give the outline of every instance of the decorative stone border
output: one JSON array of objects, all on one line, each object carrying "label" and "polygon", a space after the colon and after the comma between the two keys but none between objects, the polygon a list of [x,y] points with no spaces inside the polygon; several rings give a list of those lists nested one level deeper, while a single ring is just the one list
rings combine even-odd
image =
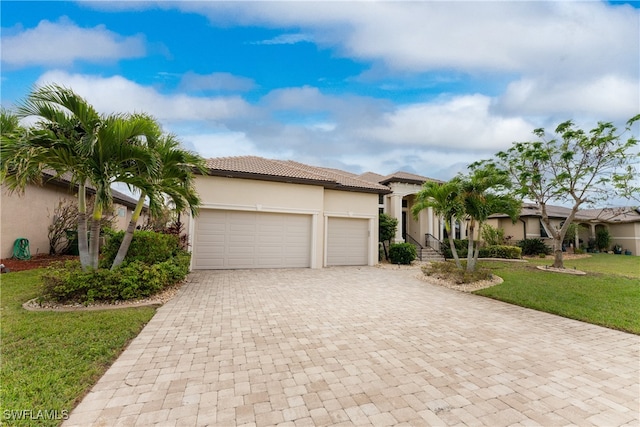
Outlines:
[{"label": "decorative stone border", "polygon": [[586,275],[586,272],[581,271],[579,270],[563,268],[556,268],[549,266],[538,265],[536,268],[543,271],[568,274],[577,275]]}]

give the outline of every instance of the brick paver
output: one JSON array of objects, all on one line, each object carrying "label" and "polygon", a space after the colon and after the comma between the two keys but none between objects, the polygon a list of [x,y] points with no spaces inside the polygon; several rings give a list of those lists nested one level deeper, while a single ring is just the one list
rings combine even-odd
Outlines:
[{"label": "brick paver", "polygon": [[64,426],[109,425],[292,425],[400,425],[488,425],[492,426],[567,425],[639,426],[639,372],[640,337],[435,286],[416,279],[416,270],[349,268],[195,272],[176,297],[158,310],[156,315],[71,414]]}]

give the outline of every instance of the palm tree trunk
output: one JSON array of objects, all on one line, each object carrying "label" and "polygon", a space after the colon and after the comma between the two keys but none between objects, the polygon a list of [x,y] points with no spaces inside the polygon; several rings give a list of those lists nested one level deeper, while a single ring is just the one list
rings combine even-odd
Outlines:
[{"label": "palm tree trunk", "polygon": [[472,218],[469,224],[469,233],[467,237],[468,241],[467,256],[467,264],[466,268],[467,272],[473,272],[475,268],[474,259],[474,240],[475,222]]},{"label": "palm tree trunk", "polygon": [[[473,258],[473,269],[471,270],[467,270],[471,272],[475,270],[479,256],[480,247],[481,245],[480,236],[478,236],[478,240],[476,242]],[[483,222],[479,222],[478,225],[478,230],[482,230],[483,224]]]},{"label": "palm tree trunk", "polygon": [[102,217],[102,209],[99,205],[97,200],[96,200],[93,213],[91,227],[91,232],[89,248],[90,264],[93,269],[98,269],[99,253],[100,225]]},{"label": "palm tree trunk", "polygon": [[88,243],[87,226],[86,197],[86,185],[83,183],[79,185],[78,194],[78,237],[78,248],[81,265],[83,269],[87,269],[90,265],[90,259]]},{"label": "palm tree trunk", "polygon": [[138,201],[135,209],[133,213],[130,221],[118,251],[112,265],[111,270],[113,270],[121,265],[127,253],[133,237],[136,225],[141,213],[145,198],[145,194],[142,193]]}]

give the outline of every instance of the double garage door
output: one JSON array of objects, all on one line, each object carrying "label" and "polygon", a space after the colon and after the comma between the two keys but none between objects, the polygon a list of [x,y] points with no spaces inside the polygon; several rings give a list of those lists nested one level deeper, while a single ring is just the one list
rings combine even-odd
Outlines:
[{"label": "double garage door", "polygon": [[[195,220],[193,258],[193,268],[198,269],[240,269],[263,268],[297,268],[311,267],[312,241],[312,215],[202,209]],[[366,265],[368,249],[368,220],[345,218],[329,218],[327,237],[327,265]]]}]

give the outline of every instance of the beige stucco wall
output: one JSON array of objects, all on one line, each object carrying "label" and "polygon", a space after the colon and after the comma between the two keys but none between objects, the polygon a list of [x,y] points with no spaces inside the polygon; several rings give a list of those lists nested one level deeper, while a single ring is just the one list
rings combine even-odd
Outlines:
[{"label": "beige stucco wall", "polygon": [[[7,258],[12,256],[14,243],[17,238],[25,238],[29,240],[29,247],[32,255],[49,253],[48,227],[53,222],[54,210],[58,207],[60,200],[77,200],[75,195],[71,190],[61,186],[47,185],[42,186],[28,185],[23,194],[11,193],[2,184],[0,196],[0,258]],[[132,215],[132,210],[123,205],[114,204],[115,219],[114,228],[118,230],[125,229]],[[124,216],[116,216],[119,208],[124,208]]]},{"label": "beige stucco wall", "polygon": [[610,224],[608,228],[611,236],[611,248],[618,243],[623,249],[631,251],[633,255],[640,255],[640,223],[627,223],[623,224]]},{"label": "beige stucco wall", "polygon": [[29,246],[32,255],[49,252],[48,227],[52,223],[54,209],[58,206],[59,200],[75,197],[62,187],[48,186],[44,187],[29,185],[23,194],[9,193],[6,187],[2,185],[0,198],[1,250],[0,254],[2,258],[12,257],[14,241],[18,238],[25,238],[29,240]]},{"label": "beige stucco wall", "polygon": [[[370,222],[371,237],[370,246],[370,265],[377,263],[377,232],[378,194],[326,190],[321,186],[210,176],[196,176],[195,188],[202,200],[201,209],[217,209],[307,214],[313,215],[312,224],[313,230],[312,267],[319,268],[324,266],[326,239],[325,230],[327,218],[331,216],[339,216],[355,218],[367,218]],[[195,225],[194,220],[189,220],[189,235],[193,236]]]}]

